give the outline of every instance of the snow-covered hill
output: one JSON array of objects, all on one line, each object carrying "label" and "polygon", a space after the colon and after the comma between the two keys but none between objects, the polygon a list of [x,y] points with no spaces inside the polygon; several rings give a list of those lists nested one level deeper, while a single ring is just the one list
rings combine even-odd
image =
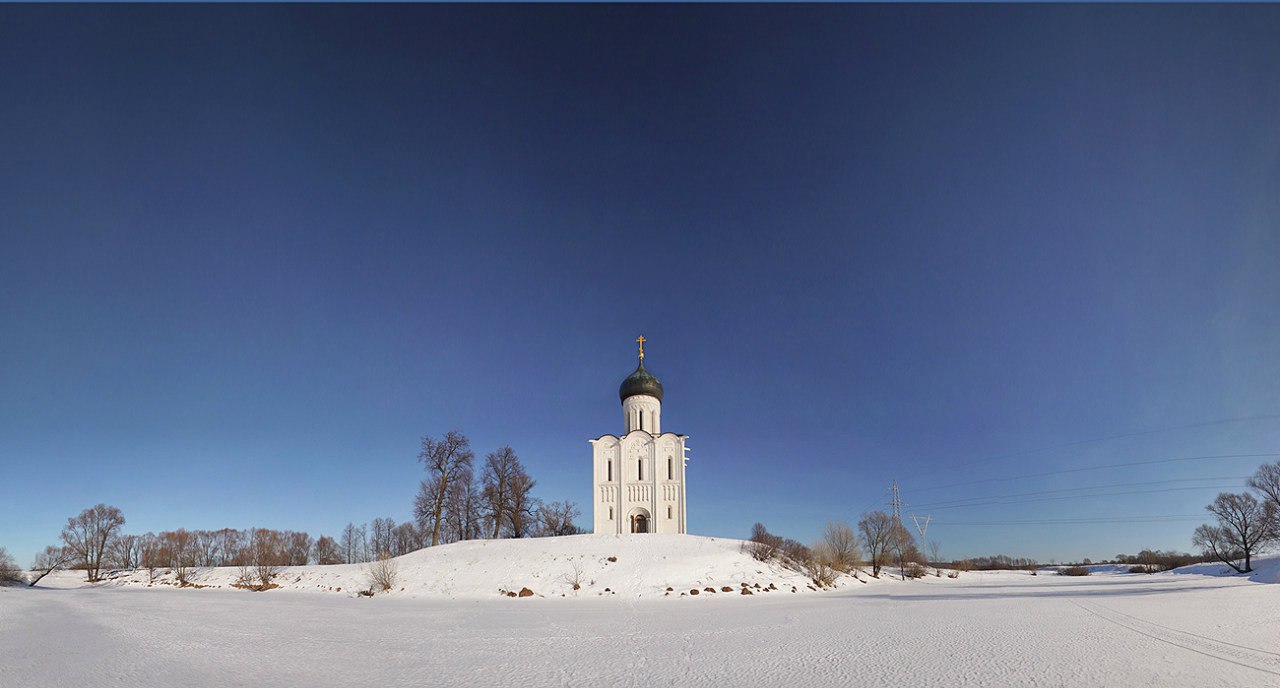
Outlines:
[{"label": "snow-covered hill", "polygon": [[[535,597],[676,597],[682,595],[719,596],[741,596],[744,583],[753,594],[808,593],[815,591],[806,576],[773,563],[758,562],[741,551],[741,540],[681,535],[654,534],[643,536],[585,535],[534,539],[469,541],[420,550],[392,560],[398,570],[394,588],[382,594],[406,597],[440,597],[458,599],[491,599],[528,588]],[[370,588],[368,565],[350,565],[282,567],[274,582],[280,586],[275,592],[304,592],[355,595]],[[188,579],[192,584],[214,588],[232,588],[241,574],[236,567],[195,568]],[[103,586],[176,585],[173,573],[161,570],[152,584],[146,570],[112,572]],[[42,580],[40,586],[64,588],[86,585],[81,572],[59,572]],[[837,587],[855,582],[852,576],[843,576]]]},{"label": "snow-covered hill", "polygon": [[1206,562],[1182,567],[1169,572],[1173,574],[1185,574],[1215,576],[1246,577],[1251,581],[1263,583],[1280,583],[1280,555],[1257,557],[1252,560],[1253,571],[1248,574],[1239,574],[1225,564],[1216,562]]}]

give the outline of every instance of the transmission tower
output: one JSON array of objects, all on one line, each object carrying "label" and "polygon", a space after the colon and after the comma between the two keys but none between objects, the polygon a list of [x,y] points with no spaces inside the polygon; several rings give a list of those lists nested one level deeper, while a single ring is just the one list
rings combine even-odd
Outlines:
[{"label": "transmission tower", "polygon": [[925,516],[922,523],[920,518],[911,513],[911,517],[921,538],[921,543],[925,542],[927,528],[931,520],[931,515]]},{"label": "transmission tower", "polygon": [[898,484],[897,485],[896,478],[892,483],[892,499],[891,503],[892,509],[892,514],[895,520],[901,522],[901,503]]}]

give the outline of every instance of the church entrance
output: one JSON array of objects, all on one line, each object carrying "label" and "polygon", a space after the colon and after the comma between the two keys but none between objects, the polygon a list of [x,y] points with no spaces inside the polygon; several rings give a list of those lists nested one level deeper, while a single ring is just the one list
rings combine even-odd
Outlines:
[{"label": "church entrance", "polygon": [[648,525],[648,519],[647,515],[643,513],[632,515],[631,520],[631,533],[645,533],[649,532]]}]

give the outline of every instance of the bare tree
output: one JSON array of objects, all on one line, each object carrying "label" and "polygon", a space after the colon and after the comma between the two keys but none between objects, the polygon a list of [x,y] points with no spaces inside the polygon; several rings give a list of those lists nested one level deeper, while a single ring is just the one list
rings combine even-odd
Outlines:
[{"label": "bare tree", "polygon": [[18,568],[13,556],[9,554],[5,548],[0,547],[0,583],[21,582],[23,581],[22,573]]},{"label": "bare tree", "polygon": [[29,584],[32,588],[44,577],[53,571],[65,568],[75,555],[68,547],[50,545],[37,555],[30,570],[35,574]]},{"label": "bare tree", "polygon": [[902,525],[882,510],[863,514],[858,523],[858,527],[863,545],[866,549],[872,568],[872,576],[878,578],[880,573],[895,545],[898,535],[897,531]]},{"label": "bare tree", "polygon": [[152,531],[140,536],[139,545],[139,556],[140,564],[148,573],[148,583],[154,583],[156,578],[157,570],[164,565],[163,562],[164,556],[159,538]]},{"label": "bare tree", "polygon": [[457,430],[446,433],[442,438],[423,437],[418,458],[424,465],[429,477],[421,483],[419,497],[415,501],[415,516],[420,524],[429,525],[432,533],[431,542],[432,546],[440,544],[440,532],[445,502],[451,482],[464,471],[469,472],[474,456],[469,446],[469,440]]},{"label": "bare tree", "polygon": [[1265,499],[1280,508],[1280,459],[1273,464],[1263,464],[1248,481],[1248,486],[1262,493]]},{"label": "bare tree", "polygon": [[316,539],[313,550],[315,563],[321,565],[329,565],[342,563],[342,558],[337,542],[331,536],[322,536]]},{"label": "bare tree", "polygon": [[511,488],[510,509],[507,515],[509,527],[508,533],[511,537],[520,538],[530,535],[536,522],[536,512],[541,502],[532,496],[532,490],[537,482],[528,475],[522,471],[512,479]]},{"label": "bare tree", "polygon": [[367,555],[367,546],[366,525],[357,527],[352,523],[348,523],[340,537],[339,546],[345,563],[360,563],[368,560]]},{"label": "bare tree", "polygon": [[850,572],[860,566],[861,562],[856,532],[854,528],[844,521],[833,520],[828,522],[823,534],[822,541],[825,547],[825,552],[829,558],[832,567],[842,572]]},{"label": "bare tree", "polygon": [[576,504],[568,500],[545,503],[540,505],[537,511],[537,527],[536,534],[540,536],[558,536],[579,534],[580,530],[573,521],[581,515]]},{"label": "bare tree", "polygon": [[131,534],[122,534],[112,539],[110,545],[109,560],[114,567],[126,569],[136,569],[139,565],[139,556],[138,549],[139,537]]},{"label": "bare tree", "polygon": [[286,565],[293,566],[305,566],[308,562],[314,539],[307,532],[286,531],[282,534],[286,555]]},{"label": "bare tree", "polygon": [[162,544],[162,548],[168,556],[167,564],[180,584],[185,585],[189,582],[190,569],[196,565],[200,555],[196,535],[192,532],[181,528],[175,531],[163,532],[158,536]]},{"label": "bare tree", "polygon": [[101,571],[111,537],[124,525],[125,521],[120,509],[102,504],[83,510],[78,516],[69,518],[61,534],[62,540],[71,549],[84,565],[89,583],[101,580]]},{"label": "bare tree", "polygon": [[240,559],[247,545],[247,534],[243,531],[235,529],[225,528],[215,532],[218,565],[228,566],[241,564]]},{"label": "bare tree", "polygon": [[402,555],[421,549],[424,545],[422,536],[422,532],[413,522],[403,522],[397,526],[394,533],[395,539],[395,554]]},{"label": "bare tree", "polygon": [[1213,503],[1205,508],[1217,518],[1217,526],[1205,524],[1197,528],[1192,539],[1193,544],[1240,573],[1252,572],[1251,562],[1253,555],[1264,549],[1280,536],[1280,528],[1277,524],[1278,513],[1276,504],[1270,501],[1259,502],[1251,493],[1220,493]]},{"label": "bare tree", "polygon": [[481,473],[481,479],[484,516],[495,539],[500,537],[503,525],[508,522],[512,504],[511,488],[516,476],[525,472],[514,450],[509,446],[504,446],[487,455]]},{"label": "bare tree", "polygon": [[251,567],[251,579],[255,590],[266,590],[274,586],[272,581],[287,561],[287,545],[279,531],[264,529],[252,529],[249,547],[249,560]]},{"label": "bare tree", "polygon": [[480,538],[483,534],[482,521],[482,504],[481,489],[474,479],[469,468],[456,474],[447,491],[443,512],[444,520],[441,527],[441,543],[447,543]]},{"label": "bare tree", "polygon": [[910,532],[899,519],[891,519],[891,541],[889,550],[896,560],[903,580],[906,580],[908,572],[908,563],[914,563],[923,558],[920,554],[913,537]]},{"label": "bare tree", "polygon": [[193,531],[195,536],[196,563],[198,566],[213,567],[221,565],[219,554],[219,545],[217,532],[206,530]]},{"label": "bare tree", "polygon": [[377,556],[384,554],[394,554],[395,547],[394,536],[396,525],[394,520],[390,518],[375,518],[370,525],[370,542],[372,552]]}]

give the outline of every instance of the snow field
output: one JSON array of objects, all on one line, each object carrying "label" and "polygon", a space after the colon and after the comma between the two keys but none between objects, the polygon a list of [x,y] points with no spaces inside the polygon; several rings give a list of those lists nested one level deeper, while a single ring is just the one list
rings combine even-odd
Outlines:
[{"label": "snow field", "polygon": [[[545,686],[833,686],[866,685],[952,686],[1280,686],[1280,589],[1203,564],[1199,572],[1144,575],[1101,572],[1079,578],[1021,572],[969,572],[956,579],[878,580],[821,592],[668,597],[650,591],[675,580],[722,580],[771,572],[737,551],[737,542],[670,535],[675,540],[580,537],[542,541],[466,543],[402,557],[406,591],[366,598],[314,593],[318,578],[260,594],[224,588],[184,589],[123,582],[91,587],[62,575],[53,588],[0,589],[0,685],[7,686]],[[553,581],[566,557],[618,556],[618,563],[598,564],[596,586],[585,595],[560,597]],[[534,561],[547,566],[538,574],[547,596],[509,600],[495,588],[516,583]],[[1262,576],[1280,574],[1280,557],[1258,562]],[[617,595],[597,595],[604,586],[617,589]],[[430,583],[428,568],[443,582]]]}]

